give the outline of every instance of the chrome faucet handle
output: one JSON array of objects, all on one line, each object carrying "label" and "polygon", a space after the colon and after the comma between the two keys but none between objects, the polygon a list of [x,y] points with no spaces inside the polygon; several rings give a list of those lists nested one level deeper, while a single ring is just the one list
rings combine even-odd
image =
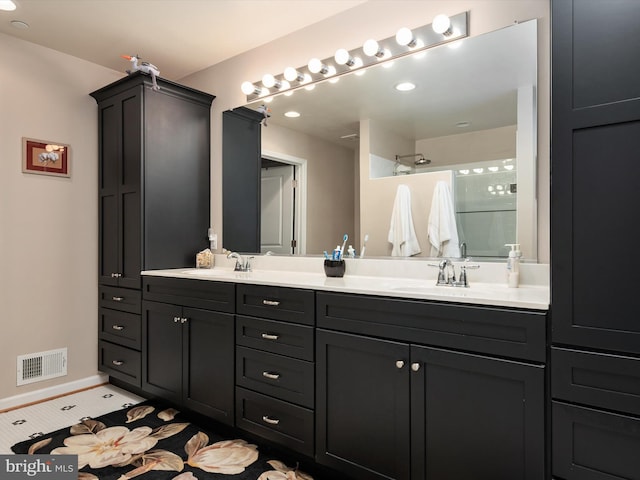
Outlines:
[{"label": "chrome faucet handle", "polygon": [[469,258],[460,266],[460,276],[459,281],[455,283],[455,286],[464,287],[469,287],[468,279],[467,274],[467,269],[479,269],[481,265],[473,264],[468,264]]},{"label": "chrome faucet handle", "polygon": [[[450,278],[447,274],[447,267],[452,266],[451,260],[447,259],[443,259],[437,264],[429,263],[427,266],[440,268],[439,269],[436,285],[438,286],[443,285],[450,285]],[[453,276],[455,278],[455,272]]]},{"label": "chrome faucet handle", "polygon": [[251,272],[251,265],[250,261],[255,258],[254,256],[250,256],[245,258],[244,269],[243,271],[247,272]]}]

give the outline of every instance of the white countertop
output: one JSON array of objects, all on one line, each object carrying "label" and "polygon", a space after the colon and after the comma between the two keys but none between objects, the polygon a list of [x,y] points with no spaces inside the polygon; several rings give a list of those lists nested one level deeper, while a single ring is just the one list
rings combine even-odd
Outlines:
[{"label": "white countertop", "polygon": [[[436,286],[437,268],[426,267],[425,261],[419,263],[403,260],[387,260],[347,259],[346,275],[341,278],[327,278],[323,271],[323,258],[305,258],[283,261],[283,257],[255,257],[252,272],[234,272],[233,267],[235,261],[227,260],[224,256],[216,255],[215,267],[211,269],[176,269],[143,271],[143,275],[277,286],[325,291],[374,295],[400,298],[419,299],[542,310],[549,310],[549,285],[544,283],[548,276],[548,266],[535,264],[521,266],[521,277],[525,282],[518,288],[508,288],[505,283],[499,282],[505,266],[497,263],[481,264],[481,269],[468,271],[470,287]],[[484,269],[484,274],[478,273]]]}]

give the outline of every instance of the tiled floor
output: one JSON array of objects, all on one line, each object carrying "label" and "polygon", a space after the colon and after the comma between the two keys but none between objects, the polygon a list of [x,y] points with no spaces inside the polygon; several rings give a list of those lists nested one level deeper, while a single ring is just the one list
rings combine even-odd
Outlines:
[{"label": "tiled floor", "polygon": [[145,399],[111,385],[103,385],[94,388],[0,414],[0,454],[10,454],[12,445],[21,441],[36,437],[75,424],[88,417],[96,417],[140,402]]}]

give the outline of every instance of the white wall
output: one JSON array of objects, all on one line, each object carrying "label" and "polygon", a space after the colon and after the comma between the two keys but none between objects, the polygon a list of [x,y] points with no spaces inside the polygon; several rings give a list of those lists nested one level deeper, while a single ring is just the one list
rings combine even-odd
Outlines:
[{"label": "white wall", "polygon": [[539,19],[538,70],[538,208],[538,261],[549,263],[549,122],[550,2],[545,0],[472,0],[395,1],[377,0],[364,3],[343,14],[328,19],[192,75],[182,80],[185,84],[217,95],[212,108],[212,219],[213,225],[222,225],[221,176],[222,149],[221,140],[221,113],[225,110],[247,103],[240,89],[242,81],[258,81],[266,71],[275,74],[282,72],[288,66],[303,66],[311,57],[328,58],[339,48],[355,49],[368,38],[385,38],[393,35],[400,26],[415,27],[430,23],[438,13],[454,14],[470,10],[470,34],[474,36],[511,25],[516,21],[523,21],[535,18]]},{"label": "white wall", "polygon": [[[0,143],[2,150],[0,157],[0,320],[2,327],[0,340],[0,399],[95,375],[97,371],[97,158],[97,105],[88,93],[120,78],[122,74],[0,33]],[[71,145],[71,178],[63,178],[21,173],[22,136]],[[68,346],[68,376],[16,388],[16,355],[45,351]]]}]

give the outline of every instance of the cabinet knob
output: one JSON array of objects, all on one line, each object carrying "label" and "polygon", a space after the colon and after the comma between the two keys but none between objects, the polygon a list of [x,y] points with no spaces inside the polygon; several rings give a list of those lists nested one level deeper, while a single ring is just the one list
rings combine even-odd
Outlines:
[{"label": "cabinet knob", "polygon": [[263,305],[272,306],[278,306],[280,303],[280,301],[276,301],[272,300],[263,299],[263,302],[262,300]]},{"label": "cabinet knob", "polygon": [[118,302],[120,302],[124,300],[124,297],[114,296],[112,296],[112,300]]},{"label": "cabinet knob", "polygon": [[183,324],[187,322],[188,320],[188,318],[183,318],[185,317],[181,318],[180,317],[180,322]]},{"label": "cabinet knob", "polygon": [[420,368],[420,364],[416,362],[411,364],[411,369],[415,372],[417,372]]},{"label": "cabinet knob", "polygon": [[122,361],[116,360],[112,360],[112,364],[116,366],[120,366],[124,364],[124,362]]},{"label": "cabinet knob", "polygon": [[122,276],[122,274],[120,273],[111,273],[111,277],[114,278],[121,278]]},{"label": "cabinet knob", "polygon": [[119,325],[112,325],[112,329],[119,331],[123,330],[126,327]]},{"label": "cabinet knob", "polygon": [[273,425],[278,425],[280,422],[280,420],[275,418],[272,418],[267,415],[262,416],[262,420],[266,423]]},{"label": "cabinet knob", "polygon": [[275,380],[279,379],[280,375],[281,374],[265,371],[262,372],[263,377],[273,380]]},{"label": "cabinet knob", "polygon": [[402,369],[404,367],[405,363],[403,360],[397,360],[395,364],[398,369]]},{"label": "cabinet knob", "polygon": [[176,323],[178,323],[181,319],[181,318],[176,316],[176,317],[173,318],[173,322]]},{"label": "cabinet knob", "polygon": [[272,340],[278,340],[279,336],[280,335],[266,333],[262,333],[261,336],[263,339]]}]

